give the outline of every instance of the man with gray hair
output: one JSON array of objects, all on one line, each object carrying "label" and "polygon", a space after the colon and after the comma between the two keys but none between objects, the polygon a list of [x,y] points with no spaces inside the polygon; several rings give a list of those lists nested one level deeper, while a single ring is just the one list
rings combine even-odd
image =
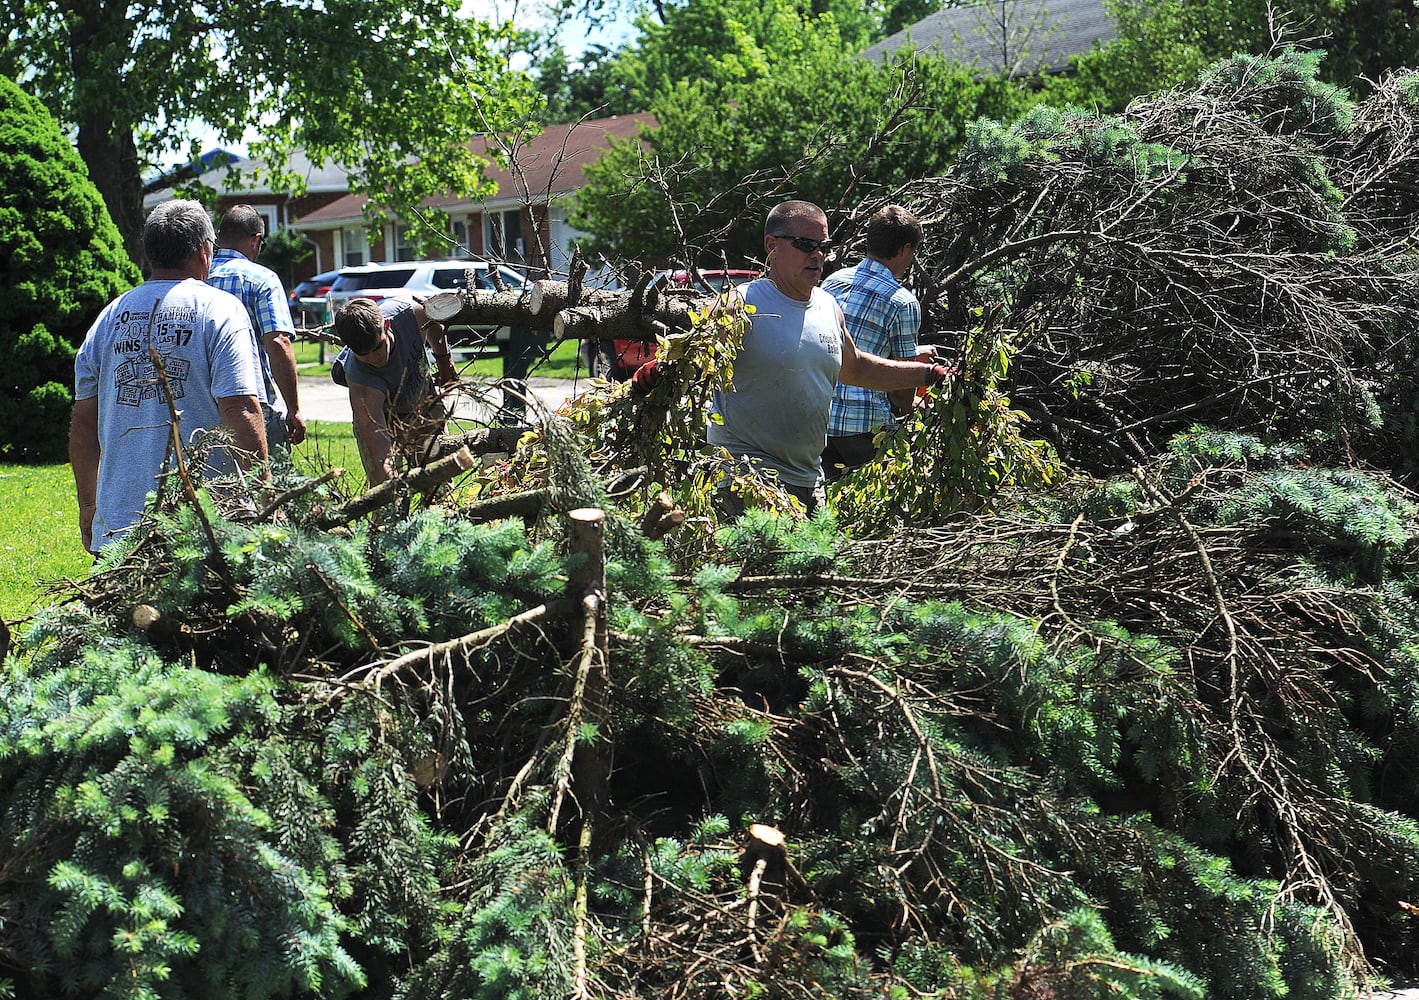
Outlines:
[{"label": "man with gray hair", "polygon": [[[91,553],[127,532],[140,518],[148,495],[160,477],[174,468],[171,424],[177,411],[177,440],[186,446],[196,431],[224,425],[231,430],[237,461],[246,467],[266,461],[267,451],[260,401],[263,393],[261,367],[247,311],[236,297],[204,283],[215,252],[215,233],[206,211],[196,201],[174,200],[159,204],[144,223],[143,245],[152,268],[150,279],[107,305],[88,332],[75,360],[75,401],[70,430],[70,460],[76,486],[82,542]],[[209,472],[229,471],[231,459],[214,448],[209,455]]]},{"label": "man with gray hair", "polygon": [[[767,215],[764,240],[767,268],[764,276],[741,287],[746,304],[753,307],[750,329],[734,362],[733,388],[715,390],[712,407],[719,420],[708,425],[707,440],[757,469],[777,476],[777,485],[812,513],[823,501],[822,458],[834,388],[839,382],[880,390],[897,390],[939,384],[947,369],[928,362],[886,359],[859,348],[845,323],[842,308],[818,283],[833,248],[825,213],[815,204],[797,200],[778,204]],[[737,498],[723,495],[720,507],[731,516],[741,512]]]}]

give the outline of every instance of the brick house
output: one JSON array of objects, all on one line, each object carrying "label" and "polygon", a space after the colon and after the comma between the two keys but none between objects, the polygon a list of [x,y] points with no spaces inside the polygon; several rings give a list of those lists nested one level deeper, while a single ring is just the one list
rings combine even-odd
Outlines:
[{"label": "brick house", "polygon": [[[533,276],[566,271],[572,244],[582,234],[568,225],[566,199],[584,184],[584,168],[606,151],[612,138],[633,139],[642,126],[654,127],[654,115],[644,113],[549,126],[517,151],[513,170],[492,164],[485,172],[498,187],[488,198],[475,200],[452,194],[427,199],[423,205],[446,212],[451,230],[448,256],[499,256]],[[260,186],[246,186],[235,192],[225,192],[221,177],[208,177],[207,182],[222,192],[213,213],[218,216],[234,203],[248,203],[265,217],[268,233],[288,228],[305,236],[316,252],[295,265],[293,281],[345,266],[370,262],[414,259],[406,238],[409,223],[391,217],[371,236],[362,214],[368,198],[349,193],[346,172],[332,166],[316,167],[299,152],[292,157],[291,166],[307,178],[307,192],[298,198]],[[171,189],[150,194],[145,200],[148,208],[172,196]]]}]

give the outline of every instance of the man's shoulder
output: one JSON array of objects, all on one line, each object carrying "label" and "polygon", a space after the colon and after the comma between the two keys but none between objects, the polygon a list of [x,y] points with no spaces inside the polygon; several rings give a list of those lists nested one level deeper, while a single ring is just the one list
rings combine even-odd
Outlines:
[{"label": "man's shoulder", "polygon": [[380,299],[377,303],[377,309],[388,318],[413,309],[414,299],[398,295],[390,295]]},{"label": "man's shoulder", "polygon": [[834,272],[823,280],[820,287],[829,290],[848,287],[855,281],[858,275],[858,265],[853,265]]},{"label": "man's shoulder", "polygon": [[414,311],[414,304],[411,300],[393,297],[387,297],[379,301],[378,308],[382,315],[390,322],[391,328],[399,339],[415,341],[422,345],[424,336],[418,322],[418,318]]},{"label": "man's shoulder", "polygon": [[823,282],[823,287],[840,300],[847,298],[873,300],[879,301],[892,298],[901,286],[891,275],[889,271],[882,271],[859,265],[836,272]]},{"label": "man's shoulder", "polygon": [[222,306],[226,306],[233,302],[245,309],[239,297],[227,288],[219,284],[212,283],[210,279],[206,282],[192,281],[184,284],[191,285],[190,294],[196,300],[209,302]]},{"label": "man's shoulder", "polygon": [[241,306],[240,299],[222,287],[192,277],[176,281],[150,280],[131,290],[116,302],[129,297],[139,298],[155,295],[163,307],[178,305],[226,306],[231,303]]},{"label": "man's shoulder", "polygon": [[229,326],[235,324],[249,328],[251,324],[250,315],[245,305],[237,295],[227,289],[199,281],[194,280],[181,283],[184,287],[178,301],[200,311],[208,323],[214,326]]},{"label": "man's shoulder", "polygon": [[281,288],[280,279],[271,268],[248,259],[241,255],[231,256],[214,263],[209,273],[208,282],[217,284],[242,282],[265,286],[274,285]]}]

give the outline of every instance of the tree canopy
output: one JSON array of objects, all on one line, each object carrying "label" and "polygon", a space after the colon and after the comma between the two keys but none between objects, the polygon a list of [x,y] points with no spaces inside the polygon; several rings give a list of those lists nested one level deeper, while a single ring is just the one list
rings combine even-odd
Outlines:
[{"label": "tree canopy", "polygon": [[[1320,79],[1364,93],[1389,70],[1419,62],[1419,33],[1402,30],[1413,12],[1398,4],[1301,4],[1279,12],[1266,3],[1108,0],[1120,37],[1075,59],[1072,73],[1044,77],[986,78],[926,56],[877,68],[856,53],[887,30],[880,22],[845,4],[712,4],[693,1],[641,15],[638,36],[617,52],[600,51],[581,69],[569,69],[564,53],[547,63],[542,81],[558,113],[652,109],[660,125],[640,144],[625,143],[590,169],[575,218],[597,252],[659,259],[696,254],[711,244],[739,262],[759,252],[749,224],[732,220],[752,217],[775,198],[792,195],[835,206],[844,190],[856,194],[941,172],[959,147],[966,123],[981,117],[1009,120],[1035,101],[1117,111],[1142,94],[1189,85],[1212,62],[1239,52],[1279,51],[1288,40],[1317,55]],[[1362,42],[1356,25],[1373,28],[1371,43]]]},{"label": "tree canopy", "polygon": [[254,131],[249,151],[275,165],[271,181],[299,192],[304,179],[283,173],[291,147],[304,148],[313,162],[330,161],[350,170],[352,190],[406,212],[429,193],[453,191],[470,196],[481,190],[480,160],[468,146],[475,135],[523,123],[536,104],[525,78],[509,69],[499,47],[505,31],[462,15],[459,6],[438,0],[330,0],[258,5],[221,0],[198,7],[161,0],[116,5],[90,0],[50,8],[25,0],[3,0],[0,4],[0,69],[42,100],[61,123],[74,129],[77,148],[135,260],[139,259],[144,182],[166,161],[189,162],[199,151],[190,134],[199,122],[216,130],[221,143],[235,144]]},{"label": "tree canopy", "polygon": [[832,209],[913,178],[943,171],[965,137],[967,123],[981,116],[1011,118],[1035,99],[1024,90],[1001,78],[978,79],[972,71],[934,58],[909,59],[882,66],[845,54],[831,22],[803,21],[797,47],[732,82],[685,81],[662,88],[652,103],[658,126],[644,133],[643,142],[622,142],[586,170],[587,183],[577,196],[572,221],[596,236],[591,247],[609,255],[631,252],[645,260],[695,260],[707,253],[724,254],[736,265],[753,259],[762,251],[761,222],[768,205],[788,197],[804,198]]},{"label": "tree canopy", "polygon": [[1264,53],[1289,45],[1324,53],[1319,75],[1326,81],[1362,95],[1392,70],[1419,65],[1419,26],[1413,6],[1388,0],[1373,3],[1366,0],[1295,0],[1281,7],[1262,0],[1105,0],[1105,5],[1117,22],[1118,38],[1077,59],[1075,73],[1045,82],[1052,101],[1121,110],[1131,98],[1168,88],[1188,85],[1213,61],[1243,52]]}]

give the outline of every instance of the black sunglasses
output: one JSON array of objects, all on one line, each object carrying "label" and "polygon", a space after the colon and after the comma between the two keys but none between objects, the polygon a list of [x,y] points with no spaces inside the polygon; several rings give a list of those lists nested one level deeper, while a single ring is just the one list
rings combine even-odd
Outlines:
[{"label": "black sunglasses", "polygon": [[806,254],[820,251],[826,256],[836,247],[832,239],[816,240],[805,237],[789,237],[785,235],[777,235],[776,238],[786,240],[796,249]]}]

